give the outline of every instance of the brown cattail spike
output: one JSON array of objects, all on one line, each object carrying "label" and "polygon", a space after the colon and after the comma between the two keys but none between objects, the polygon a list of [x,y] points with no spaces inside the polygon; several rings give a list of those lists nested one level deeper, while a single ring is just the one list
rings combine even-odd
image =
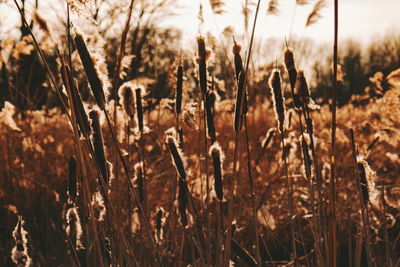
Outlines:
[{"label": "brown cattail spike", "polygon": [[310,94],[308,86],[306,80],[304,76],[304,72],[301,70],[299,70],[297,74],[297,78],[295,88],[295,93],[298,94],[299,97],[302,105],[308,105],[310,102],[311,97]]},{"label": "brown cattail spike", "polygon": [[182,93],[183,75],[183,67],[180,65],[177,70],[177,78],[176,93],[176,97],[175,110],[177,115],[179,115],[181,113],[182,99]]},{"label": "brown cattail spike", "polygon": [[93,110],[89,112],[89,116],[91,120],[91,124],[93,132],[92,136],[92,140],[94,149],[95,157],[101,173],[103,180],[104,185],[106,186],[108,185],[109,175],[105,154],[103,138],[99,119],[99,112],[95,110]]},{"label": "brown cattail spike", "polygon": [[239,80],[239,75],[243,70],[243,66],[242,59],[240,54],[241,48],[242,47],[235,42],[237,41],[234,41],[234,45],[232,50],[234,54],[234,55],[235,73],[237,81]]},{"label": "brown cattail spike", "polygon": [[184,161],[182,157],[181,152],[178,148],[177,143],[174,137],[170,135],[168,135],[166,141],[168,146],[174,163],[177,171],[181,179],[186,180],[186,174]]},{"label": "brown cattail spike", "polygon": [[72,75],[70,69],[67,65],[62,65],[60,71],[62,75],[62,79],[65,86],[70,88],[72,100],[71,108],[73,108],[75,112],[75,116],[81,132],[84,136],[87,136],[91,134],[91,131],[88,119],[83,103],[81,96],[77,88],[77,84],[72,77]]},{"label": "brown cattail spike", "polygon": [[207,84],[206,59],[207,55],[204,38],[201,36],[197,38],[198,48],[198,58],[199,72],[200,84],[200,88],[203,94],[204,95],[205,95],[207,88]]},{"label": "brown cattail spike", "polygon": [[274,108],[275,106],[276,119],[278,124],[278,128],[281,133],[283,133],[284,121],[285,116],[284,99],[282,95],[281,83],[281,79],[280,74],[278,70],[275,70],[272,74],[269,80],[269,86],[270,86],[273,98]]},{"label": "brown cattail spike", "polygon": [[180,221],[183,227],[187,226],[188,222],[186,210],[187,208],[188,197],[187,190],[187,185],[185,180],[179,179],[178,201],[178,208],[180,215],[181,220]]},{"label": "brown cattail spike", "polygon": [[301,106],[298,95],[296,94],[295,93],[295,87],[297,76],[297,72],[295,64],[294,55],[293,51],[291,49],[287,48],[286,49],[284,53],[284,58],[285,66],[289,76],[290,86],[293,100],[296,108],[300,108]]},{"label": "brown cattail spike", "polygon": [[131,86],[129,85],[124,85],[120,88],[119,97],[120,97],[122,106],[126,114],[132,119],[134,114],[134,106],[133,91]]},{"label": "brown cattail spike", "polygon": [[74,155],[70,157],[68,163],[68,195],[69,199],[73,202],[75,202],[77,195],[77,165],[76,158]]},{"label": "brown cattail spike", "polygon": [[144,198],[143,176],[142,171],[142,163],[139,163],[135,165],[135,172],[136,180],[135,180],[138,192],[139,201],[142,202],[143,202]]},{"label": "brown cattail spike", "polygon": [[141,88],[137,88],[135,91],[136,95],[136,104],[137,120],[139,129],[142,133],[144,124],[143,119],[143,110],[141,92],[142,91]]},{"label": "brown cattail spike", "polygon": [[243,110],[243,94],[244,88],[245,76],[244,72],[240,72],[239,76],[238,89],[237,93],[235,109],[234,126],[235,132],[236,132],[240,131],[241,127]]},{"label": "brown cattail spike", "polygon": [[212,91],[207,91],[206,96],[205,103],[206,113],[207,127],[207,131],[208,135],[210,138],[212,143],[214,143],[216,140],[216,134],[214,122],[214,108],[213,93],[210,92]]},{"label": "brown cattail spike", "polygon": [[358,170],[360,179],[361,191],[364,205],[367,205],[369,201],[369,196],[368,185],[367,176],[364,164],[362,162],[358,162]]},{"label": "brown cattail spike", "polygon": [[47,34],[51,34],[50,33],[46,20],[42,17],[36,12],[34,14],[34,18],[38,24],[40,29],[47,33]]},{"label": "brown cattail spike", "polygon": [[96,101],[100,109],[103,110],[105,109],[105,97],[102,83],[99,77],[97,72],[92,58],[89,52],[85,42],[81,34],[77,33],[75,37],[75,43],[84,68],[91,88]]},{"label": "brown cattail spike", "polygon": [[211,147],[210,150],[210,154],[212,158],[213,162],[214,172],[214,187],[217,197],[220,201],[223,200],[223,187],[222,180],[223,172],[222,161],[224,156],[218,143],[214,143]]}]

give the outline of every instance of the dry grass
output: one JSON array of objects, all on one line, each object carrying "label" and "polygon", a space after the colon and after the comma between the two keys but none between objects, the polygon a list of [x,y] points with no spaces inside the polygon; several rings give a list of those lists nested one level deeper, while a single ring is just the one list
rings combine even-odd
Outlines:
[{"label": "dry grass", "polygon": [[[51,109],[20,111],[7,101],[0,113],[0,214],[2,221],[0,228],[0,263],[41,266],[224,266],[230,261],[237,266],[330,266],[331,260],[341,266],[396,266],[399,262],[400,170],[400,69],[387,76],[376,75],[367,91],[372,97],[354,97],[351,102],[337,109],[336,123],[335,202],[334,218],[330,218],[331,190],[331,140],[332,112],[329,104],[318,107],[312,100],[304,71],[297,70],[292,50],[285,49],[283,62],[260,74],[249,69],[249,55],[244,69],[237,41],[230,55],[236,69],[231,73],[236,88],[221,98],[217,94],[220,89],[205,37],[197,38],[198,58],[189,63],[190,59],[179,57],[169,71],[174,90],[170,98],[153,100],[151,87],[137,79],[127,81],[121,76],[125,45],[132,8],[121,36],[122,42],[112,84],[108,82],[107,67],[94,51],[99,49],[91,38],[78,33],[74,39],[77,51],[72,46],[65,50],[73,54],[57,52],[56,69],[45,64],[62,105]],[[263,91],[273,92],[254,95],[249,89],[258,85],[252,78],[264,76]],[[223,12],[223,1],[210,1],[215,13]],[[329,223],[335,220],[336,242],[331,242]],[[324,1],[318,1],[309,23],[313,23]],[[51,34],[46,21],[37,15],[37,19],[46,34]],[[85,92],[83,84],[89,84],[92,92]],[[272,2],[272,13],[276,12],[276,0]],[[90,95],[82,101],[83,91]],[[281,76],[290,78],[284,83]],[[265,77],[271,77],[269,86]],[[370,92],[380,92],[378,97]]]}]

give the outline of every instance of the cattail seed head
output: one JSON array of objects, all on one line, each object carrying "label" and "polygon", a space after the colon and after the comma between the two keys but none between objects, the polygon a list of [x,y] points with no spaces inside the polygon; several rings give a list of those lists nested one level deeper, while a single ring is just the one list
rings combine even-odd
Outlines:
[{"label": "cattail seed head", "polygon": [[243,98],[244,96],[244,90],[245,74],[244,72],[240,72],[239,76],[238,89],[236,98],[235,113],[234,122],[234,126],[235,132],[236,132],[240,131],[241,127],[242,116],[244,108],[243,106],[244,102]]},{"label": "cattail seed head", "polygon": [[175,110],[177,115],[179,115],[181,112],[182,100],[182,93],[183,87],[182,89],[183,79],[183,67],[180,65],[179,64],[177,71],[177,76],[176,93],[176,97]]},{"label": "cattail seed head", "polygon": [[106,214],[106,208],[104,203],[104,199],[102,195],[99,191],[97,191],[92,195],[91,205],[94,211],[94,217],[95,217],[97,221],[101,222],[104,221]]},{"label": "cattail seed head", "polygon": [[274,108],[275,106],[276,119],[278,124],[278,128],[281,133],[283,133],[284,121],[285,116],[284,99],[282,94],[281,83],[281,79],[280,74],[278,70],[275,70],[272,74],[269,80],[269,86],[270,86],[273,98]]},{"label": "cattail seed head", "polygon": [[204,37],[200,36],[197,38],[198,48],[198,58],[199,72],[200,88],[204,96],[205,92],[206,94],[207,86],[207,70],[206,61],[207,55]]},{"label": "cattail seed head", "polygon": [[297,78],[295,86],[295,93],[297,93],[299,97],[301,102],[303,105],[307,105],[310,103],[310,99],[311,99],[310,93],[304,74],[303,70],[299,70],[297,74]]},{"label": "cattail seed head", "polygon": [[302,107],[300,101],[299,103],[299,98],[297,94],[295,92],[295,88],[297,76],[297,71],[295,65],[294,54],[292,50],[288,48],[287,47],[284,53],[284,61],[286,69],[288,73],[290,84],[291,91],[295,107],[298,108]]},{"label": "cattail seed head", "polygon": [[28,252],[28,244],[27,233],[24,229],[23,227],[25,223],[21,215],[20,217],[19,215],[17,224],[12,233],[13,237],[15,241],[15,245],[12,250],[11,253],[11,257],[13,262],[18,266],[27,266],[25,267],[31,266],[32,262],[32,260],[29,255]]},{"label": "cattail seed head", "polygon": [[95,157],[96,160],[100,170],[103,180],[104,185],[107,186],[109,181],[109,173],[106,160],[104,145],[101,127],[100,126],[100,122],[99,118],[100,114],[97,110],[93,110],[89,112],[89,116],[91,120],[92,132],[93,130],[92,137],[92,141],[94,149]]},{"label": "cattail seed head", "polygon": [[82,238],[82,228],[79,215],[77,208],[74,206],[70,208],[69,208],[66,214],[66,222],[67,226],[66,227],[66,231],[73,244],[74,245],[76,250],[78,250],[83,249]]},{"label": "cattail seed head", "polygon": [[243,66],[242,59],[240,54],[241,48],[242,47],[235,42],[237,41],[234,41],[234,45],[232,50],[234,54],[234,55],[235,73],[237,81],[239,81],[239,76],[240,72],[243,72]]},{"label": "cattail seed head", "polygon": [[210,156],[212,157],[214,170],[214,189],[216,193],[218,199],[221,201],[223,200],[223,185],[222,181],[223,175],[223,163],[224,155],[220,146],[216,141],[210,148]]},{"label": "cattail seed head", "polygon": [[207,126],[207,131],[208,135],[210,138],[212,143],[214,143],[216,140],[216,132],[214,122],[214,102],[212,97],[213,95],[209,92],[211,91],[207,91],[205,101],[206,114]]},{"label": "cattail seed head", "polygon": [[46,33],[50,35],[50,33],[48,25],[46,20],[37,13],[39,12],[35,12],[34,14],[34,18],[35,20],[38,24],[40,29]]},{"label": "cattail seed head", "polygon": [[169,148],[174,164],[179,175],[181,179],[186,180],[187,174],[186,176],[185,165],[185,160],[184,160],[182,151],[178,148],[178,145],[174,135],[166,133],[168,134],[167,135],[166,142]]},{"label": "cattail seed head", "polygon": [[141,88],[137,88],[136,90],[135,88],[136,98],[136,106],[137,120],[140,133],[141,131],[142,133],[144,125],[143,118],[143,113],[142,98],[141,94],[142,90]]},{"label": "cattail seed head", "polygon": [[306,138],[301,137],[301,143],[303,159],[305,171],[305,175],[308,180],[311,176],[311,163],[312,165],[311,158],[309,152],[308,144],[307,143],[305,139]]},{"label": "cattail seed head", "polygon": [[156,237],[158,243],[164,239],[164,235],[163,230],[166,220],[166,215],[165,211],[161,206],[157,211],[155,220],[156,226]]},{"label": "cattail seed head", "polygon": [[91,88],[96,101],[100,109],[103,110],[105,109],[105,95],[103,89],[103,84],[99,76],[97,71],[93,60],[89,52],[83,37],[80,33],[76,33],[75,39],[75,43],[85,71]]},{"label": "cattail seed head", "polygon": [[364,205],[367,205],[369,201],[369,194],[368,185],[367,176],[364,164],[363,163],[359,161],[357,164],[360,181],[361,191]]},{"label": "cattail seed head", "polygon": [[135,181],[138,192],[139,201],[142,202],[144,199],[144,194],[143,179],[143,175],[142,168],[143,164],[144,163],[140,162],[136,164],[135,164],[134,168],[135,172]]},{"label": "cattail seed head", "polygon": [[186,226],[188,225],[188,220],[186,211],[187,207],[188,198],[187,189],[187,185],[185,180],[181,179],[179,179],[178,199],[178,209],[180,216],[180,221],[181,225],[185,227]]},{"label": "cattail seed head", "polygon": [[68,184],[68,194],[69,200],[74,203],[77,197],[77,165],[76,158],[74,155],[70,157],[68,163],[68,179],[69,177]]},{"label": "cattail seed head", "polygon": [[126,114],[132,119],[134,114],[134,101],[133,90],[130,84],[125,84],[121,86],[118,92],[118,94],[120,98],[120,103],[122,106]]}]

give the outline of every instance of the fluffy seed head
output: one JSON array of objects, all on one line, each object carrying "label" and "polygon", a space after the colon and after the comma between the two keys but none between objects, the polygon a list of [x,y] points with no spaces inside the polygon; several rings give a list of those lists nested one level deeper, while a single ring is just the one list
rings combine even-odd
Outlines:
[{"label": "fluffy seed head", "polygon": [[76,250],[78,250],[83,249],[82,238],[82,228],[79,215],[77,208],[74,206],[70,208],[69,208],[66,214],[66,222],[67,224],[66,231],[71,240],[74,245]]},{"label": "fluffy seed head", "polygon": [[304,74],[303,70],[299,70],[297,74],[297,78],[295,86],[295,93],[298,94],[299,97],[302,104],[307,105],[310,103],[310,99],[311,99],[310,93]]},{"label": "fluffy seed head", "polygon": [[13,237],[15,241],[15,245],[12,250],[11,253],[11,257],[13,262],[18,266],[27,266],[25,267],[31,266],[33,260],[29,257],[28,252],[28,244],[27,233],[24,229],[23,226],[25,223],[21,215],[20,217],[19,215],[17,224],[12,233]]},{"label": "fluffy seed head", "polygon": [[216,193],[217,197],[220,201],[223,200],[223,185],[222,181],[223,177],[223,163],[224,155],[220,146],[216,141],[210,148],[210,156],[211,156],[213,160],[214,174],[214,189]]},{"label": "fluffy seed head", "polygon": [[142,202],[144,199],[144,195],[143,178],[143,174],[142,169],[143,163],[141,162],[137,163],[136,163],[134,167],[135,175],[135,181],[138,192],[139,201]]},{"label": "fluffy seed head", "polygon": [[89,116],[91,120],[91,124],[93,133],[92,134],[92,141],[94,149],[95,157],[97,163],[100,169],[100,170],[103,180],[104,185],[107,186],[109,181],[109,173],[106,160],[104,145],[101,127],[100,126],[99,116],[100,116],[99,112],[97,110],[93,110],[89,112]]},{"label": "fluffy seed head", "polygon": [[210,138],[212,143],[214,143],[216,140],[216,134],[214,122],[214,106],[213,95],[209,92],[211,91],[207,91],[205,101],[206,114],[207,126],[207,131],[208,135]]},{"label": "fluffy seed head", "polygon": [[232,50],[234,54],[234,58],[235,70],[236,79],[239,80],[239,75],[243,70],[243,65],[241,55],[240,57],[241,46],[234,42],[234,45]]},{"label": "fluffy seed head", "polygon": [[182,151],[179,148],[177,142],[175,138],[176,135],[169,134],[173,131],[168,129],[167,133],[166,142],[169,148],[174,164],[179,175],[181,179],[186,180],[187,174],[186,176],[185,165],[185,160],[184,160]]},{"label": "fluffy seed head", "polygon": [[281,83],[281,79],[280,74],[278,70],[275,70],[272,74],[269,80],[269,84],[273,98],[273,101],[275,109],[276,119],[278,124],[278,128],[281,133],[283,133],[284,120],[285,116],[284,99],[282,94]]},{"label": "fluffy seed head", "polygon": [[134,114],[134,103],[133,90],[130,84],[123,84],[119,89],[118,94],[120,98],[120,103],[122,106],[126,114],[132,119]]},{"label": "fluffy seed head", "polygon": [[98,74],[93,60],[89,52],[83,37],[80,33],[76,33],[75,39],[75,43],[85,71],[91,88],[96,101],[100,109],[103,110],[105,109],[105,97],[103,89],[103,84]]}]

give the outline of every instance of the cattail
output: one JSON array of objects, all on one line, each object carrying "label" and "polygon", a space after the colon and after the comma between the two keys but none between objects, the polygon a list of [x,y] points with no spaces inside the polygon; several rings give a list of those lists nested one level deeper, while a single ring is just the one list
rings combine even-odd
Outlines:
[{"label": "cattail", "polygon": [[281,133],[283,133],[284,120],[285,116],[284,99],[282,95],[281,83],[281,79],[280,74],[278,70],[275,70],[271,76],[269,80],[269,86],[270,86],[273,98],[274,108],[275,106],[276,119],[278,123],[278,128]]},{"label": "cattail", "polygon": [[297,71],[295,65],[294,54],[292,50],[288,48],[287,47],[284,53],[284,60],[285,66],[289,76],[290,86],[293,100],[296,108],[301,108],[301,104],[299,98],[299,97],[295,92],[295,88],[297,76]]},{"label": "cattail", "polygon": [[96,191],[93,195],[92,197],[91,204],[92,207],[94,212],[94,217],[100,222],[104,221],[104,219],[106,215],[106,208],[104,203],[104,199],[102,195],[101,195],[99,191]]},{"label": "cattail", "polygon": [[295,82],[296,84],[297,71],[295,66],[294,55],[293,51],[291,49],[287,48],[286,49],[284,53],[284,61],[286,69],[288,73],[291,87],[292,91],[292,93],[294,92]]},{"label": "cattail", "polygon": [[70,157],[68,163],[68,179],[69,177],[68,184],[68,194],[69,200],[74,203],[77,197],[77,165],[76,158],[74,155]]},{"label": "cattail", "polygon": [[[235,40],[234,41],[233,51],[234,55],[235,72],[237,83],[238,83],[238,87],[239,89],[240,78],[240,73],[242,72],[244,73],[243,65],[242,60],[240,53],[241,49],[241,46],[237,44]],[[243,106],[243,110],[242,114],[244,115],[247,114],[248,110],[247,95],[247,91],[245,91],[245,96],[243,102],[244,100]],[[242,88],[244,85],[244,79],[243,81],[243,85],[240,85]]]},{"label": "cattail", "polygon": [[303,159],[304,163],[305,171],[306,178],[310,178],[311,176],[311,163],[312,165],[311,158],[309,152],[308,144],[307,143],[304,137],[302,135],[301,140],[301,142]]},{"label": "cattail", "polygon": [[186,180],[187,174],[186,176],[185,166],[185,162],[183,158],[182,152],[178,147],[177,142],[175,138],[172,134],[167,134],[167,136],[166,141],[170,151],[174,164],[179,175],[181,179]]},{"label": "cattail", "polygon": [[188,198],[187,189],[187,185],[185,180],[181,179],[179,179],[178,199],[178,209],[180,216],[180,222],[184,227],[188,225],[188,220],[186,211],[187,207]]},{"label": "cattail", "polygon": [[84,68],[91,88],[96,101],[98,105],[101,110],[105,110],[105,97],[103,89],[103,85],[96,70],[95,65],[84,40],[82,34],[76,33],[75,39],[75,43]]},{"label": "cattail", "polygon": [[12,250],[11,253],[11,257],[13,262],[18,266],[27,266],[25,267],[31,266],[33,260],[29,257],[28,252],[28,246],[27,233],[24,229],[23,226],[25,223],[21,215],[20,217],[19,215],[17,224],[12,233],[13,237],[15,241],[15,245]]},{"label": "cattail", "polygon": [[207,88],[207,84],[206,59],[207,55],[204,38],[200,35],[197,39],[198,47],[198,58],[199,72],[200,84],[200,88],[203,94],[204,95],[205,95]]},{"label": "cattail", "polygon": [[136,106],[137,118],[138,126],[141,133],[143,130],[143,124],[144,126],[143,117],[143,108],[142,104],[141,93],[142,89],[141,88],[137,88],[135,91],[136,95]]},{"label": "cattail", "polygon": [[244,72],[240,72],[239,76],[238,89],[237,93],[235,109],[234,126],[235,132],[236,132],[240,131],[241,127],[241,117],[243,113],[243,109],[242,105],[244,101],[243,100],[243,94],[244,88],[245,76]]},{"label": "cattail", "polygon": [[163,240],[163,228],[166,220],[166,216],[165,211],[162,207],[160,207],[157,212],[156,215],[156,220],[155,218],[156,224],[156,238],[158,242],[162,240]]},{"label": "cattail", "polygon": [[175,110],[177,115],[179,115],[181,113],[182,99],[182,92],[183,74],[183,67],[180,65],[179,64],[177,71],[177,76],[176,93],[176,97]]},{"label": "cattail", "polygon": [[242,59],[240,54],[241,48],[241,46],[237,44],[235,40],[234,41],[234,45],[232,50],[234,54],[234,55],[235,73],[237,81],[239,81],[239,76],[240,72],[243,72],[243,66]]},{"label": "cattail", "polygon": [[71,106],[71,108],[73,108],[75,115],[76,120],[78,124],[80,130],[82,134],[86,135],[85,136],[90,134],[90,128],[85,109],[84,109],[82,100],[71,74],[69,67],[67,65],[63,65],[60,69],[61,76],[65,87],[70,89],[72,101]]},{"label": "cattail", "polygon": [[46,20],[42,17],[36,12],[34,14],[34,18],[38,24],[40,29],[50,35],[50,33]]},{"label": "cattail", "polygon": [[83,248],[82,241],[81,242],[82,236],[82,228],[79,215],[76,206],[71,206],[73,207],[69,208],[66,214],[66,221],[67,225],[66,227],[66,231],[71,241],[74,245],[76,250],[79,250]]},{"label": "cattail", "polygon": [[311,98],[310,93],[304,74],[303,70],[299,70],[297,74],[297,78],[295,86],[295,93],[298,94],[300,100],[302,105],[308,105],[310,102]]},{"label": "cattail", "polygon": [[122,106],[126,114],[132,119],[134,114],[134,105],[133,91],[131,85],[127,84],[125,84],[121,86],[118,92],[118,94],[120,98],[120,103]]},{"label": "cattail", "polygon": [[85,135],[89,136],[91,134],[91,130],[87,113],[86,112],[81,95],[78,89],[78,83],[76,79],[73,79],[71,74],[70,72],[69,77],[71,88],[72,96],[74,99],[75,104],[76,102],[76,109],[75,107],[78,124],[82,133]]},{"label": "cattail", "polygon": [[92,140],[94,149],[95,157],[101,173],[103,180],[104,185],[107,186],[109,181],[109,173],[106,160],[105,153],[103,138],[99,119],[99,113],[97,110],[93,110],[89,112],[89,116],[91,119],[91,124],[93,133],[92,136]]},{"label": "cattail", "polygon": [[216,140],[216,134],[214,122],[214,104],[215,96],[211,91],[207,91],[205,101],[206,114],[207,126],[207,131],[208,135],[210,138],[212,143],[214,143]]},{"label": "cattail", "polygon": [[361,191],[364,205],[367,205],[369,201],[369,194],[368,185],[367,176],[364,164],[363,163],[359,161],[357,165],[358,165],[358,169],[360,181],[359,180],[361,187]]},{"label": "cattail", "polygon": [[222,182],[223,172],[223,164],[224,155],[222,152],[220,145],[216,142],[210,147],[210,154],[213,160],[214,174],[214,187],[217,197],[220,201],[223,199],[223,186]]},{"label": "cattail", "polygon": [[137,187],[139,200],[141,203],[144,199],[144,195],[143,180],[142,165],[143,167],[142,162],[135,164],[134,168],[135,172],[135,182]]}]

